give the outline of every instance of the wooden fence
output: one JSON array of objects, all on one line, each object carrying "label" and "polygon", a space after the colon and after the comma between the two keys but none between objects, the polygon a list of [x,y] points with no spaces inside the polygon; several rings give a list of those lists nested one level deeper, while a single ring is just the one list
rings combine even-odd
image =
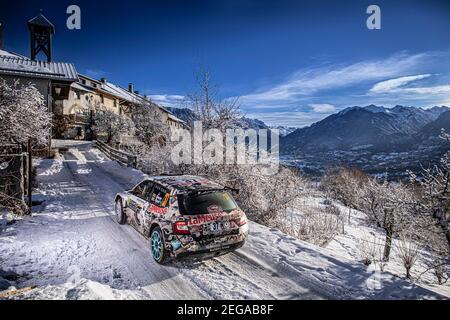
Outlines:
[{"label": "wooden fence", "polygon": [[32,168],[31,158],[25,148],[18,145],[0,145],[0,207],[12,208],[21,205],[27,205],[30,210],[32,205],[31,188],[31,166]]},{"label": "wooden fence", "polygon": [[137,156],[128,153],[117,149],[113,148],[110,146],[99,140],[97,140],[95,144],[97,148],[103,152],[111,159],[119,162],[120,163],[130,167],[137,168]]}]

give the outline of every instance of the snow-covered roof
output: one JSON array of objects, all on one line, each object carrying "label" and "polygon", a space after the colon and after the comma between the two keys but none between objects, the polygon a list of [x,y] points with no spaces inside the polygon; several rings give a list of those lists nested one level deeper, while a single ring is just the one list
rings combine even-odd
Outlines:
[{"label": "snow-covered roof", "polygon": [[185,124],[186,124],[186,122],[178,118],[174,115],[168,111],[168,116],[170,120],[171,118],[171,120]]},{"label": "snow-covered roof", "polygon": [[82,84],[75,82],[71,84],[71,87],[77,90],[85,91],[86,92],[93,92],[90,88]]},{"label": "snow-covered roof", "polygon": [[30,59],[9,53],[9,55],[0,55],[0,74],[4,74],[37,78],[42,78],[54,80],[69,81],[73,82],[78,81],[78,75],[74,65],[70,63],[56,62],[34,61]]},{"label": "snow-covered roof", "polygon": [[55,28],[53,24],[41,13],[39,15],[31,19],[27,22],[28,26],[35,26],[46,27],[50,28],[52,33],[54,33]]},{"label": "snow-covered roof", "polygon": [[157,107],[167,113],[170,119],[177,122],[184,123],[184,121],[180,119],[173,115],[170,111],[163,107],[150,101],[143,96],[136,93],[133,93],[119,86],[106,81],[101,83],[101,89],[128,102],[133,103],[153,103]]},{"label": "snow-covered roof", "polygon": [[128,102],[133,103],[139,103],[144,102],[144,98],[121,87],[109,82],[106,81],[101,84],[101,88],[105,91],[122,99]]},{"label": "snow-covered roof", "polygon": [[9,56],[13,57],[26,58],[26,57],[20,55],[15,53],[3,50],[0,49],[0,56]]}]

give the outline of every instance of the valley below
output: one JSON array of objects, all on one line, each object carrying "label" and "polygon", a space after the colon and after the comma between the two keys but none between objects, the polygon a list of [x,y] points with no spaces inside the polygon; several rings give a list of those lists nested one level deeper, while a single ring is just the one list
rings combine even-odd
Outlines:
[{"label": "valley below", "polygon": [[422,146],[420,148],[407,151],[396,152],[392,151],[362,150],[331,150],[323,151],[319,150],[302,152],[300,151],[293,155],[285,155],[281,157],[281,163],[298,168],[306,175],[312,178],[319,178],[329,170],[334,168],[343,167],[357,168],[371,175],[375,175],[379,177],[385,177],[389,180],[408,179],[408,171],[418,174],[425,168],[432,166],[438,163],[448,148],[442,144],[438,145]]}]

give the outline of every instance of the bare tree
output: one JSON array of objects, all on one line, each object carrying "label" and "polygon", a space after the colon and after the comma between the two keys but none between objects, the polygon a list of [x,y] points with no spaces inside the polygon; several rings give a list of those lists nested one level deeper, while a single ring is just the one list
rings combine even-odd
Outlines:
[{"label": "bare tree", "polygon": [[207,69],[199,69],[195,75],[197,89],[187,95],[187,98],[185,102],[186,105],[193,110],[197,117],[202,122],[205,129],[215,128],[222,129],[230,126],[236,120],[240,118],[240,114],[238,102],[238,98],[224,99],[219,99],[218,88],[212,81],[211,72]]},{"label": "bare tree", "polygon": [[404,230],[399,237],[400,239],[398,243],[397,248],[398,254],[402,262],[406,272],[406,277],[411,280],[411,270],[414,265],[417,261],[419,256],[419,245],[415,241],[414,230]]},{"label": "bare tree", "polygon": [[387,263],[384,259],[384,244],[383,239],[372,233],[370,237],[366,236],[361,239],[359,239],[357,248],[358,248],[359,257],[363,263],[367,266],[373,263],[374,265],[379,267],[380,271],[384,271],[384,269]]}]

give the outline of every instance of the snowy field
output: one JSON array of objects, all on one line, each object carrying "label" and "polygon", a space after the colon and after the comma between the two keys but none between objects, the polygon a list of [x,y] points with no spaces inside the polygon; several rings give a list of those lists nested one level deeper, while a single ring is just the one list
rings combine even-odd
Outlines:
[{"label": "snowy field", "polygon": [[312,245],[289,236],[276,229],[272,229],[250,222],[250,236],[245,246],[234,253],[201,262],[182,260],[162,267],[151,259],[148,241],[130,227],[117,224],[112,216],[114,195],[119,191],[130,188],[145,176],[139,171],[121,166],[84,142],[56,141],[56,146],[63,150],[54,158],[38,161],[38,187],[33,200],[43,202],[33,208],[33,216],[14,221],[7,214],[2,214],[0,220],[0,283],[6,291],[1,291],[0,296],[16,299],[448,299],[450,294],[447,286],[436,287],[426,283],[414,284],[402,278],[395,262],[386,268],[385,272],[379,273],[357,262],[357,241],[366,231],[358,226],[359,217],[355,215],[343,234],[338,236],[325,248]]}]

